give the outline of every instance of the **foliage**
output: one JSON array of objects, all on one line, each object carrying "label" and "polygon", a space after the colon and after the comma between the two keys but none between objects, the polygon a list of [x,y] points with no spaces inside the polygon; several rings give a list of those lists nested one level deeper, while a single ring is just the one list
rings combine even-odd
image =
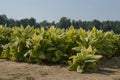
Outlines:
[{"label": "foliage", "polygon": [[8,37],[12,35],[11,34],[12,30],[3,26],[0,26],[0,54],[1,54],[3,50],[2,46],[8,43],[9,43],[10,37]]},{"label": "foliage", "polygon": [[69,70],[77,70],[77,72],[81,72],[80,73],[84,71],[89,71],[87,70],[92,71],[96,71],[98,68],[97,61],[103,56],[99,55],[95,55],[96,50],[94,48],[93,50],[91,46],[90,45],[87,49],[84,47],[82,47],[82,48],[78,50],[78,48],[77,47],[73,48],[72,49],[78,52],[76,56],[71,56],[70,59],[72,59],[72,62],[69,62],[70,66],[69,65]]},{"label": "foliage", "polygon": [[75,70],[78,72],[91,71],[96,71],[98,68],[98,60],[103,57],[110,58],[117,55],[120,55],[120,35],[116,34],[113,32],[104,32],[101,30],[99,30],[94,27],[90,30],[86,31],[83,29],[82,28],[76,29],[72,26],[66,29],[62,29],[52,26],[49,28],[40,27],[42,28],[35,28],[30,26],[22,27],[24,26],[19,27],[15,27],[9,28],[2,26],[0,26],[0,58],[11,59],[9,60],[16,61],[21,61],[33,63],[41,63],[45,62],[54,63],[69,63],[69,70]]}]

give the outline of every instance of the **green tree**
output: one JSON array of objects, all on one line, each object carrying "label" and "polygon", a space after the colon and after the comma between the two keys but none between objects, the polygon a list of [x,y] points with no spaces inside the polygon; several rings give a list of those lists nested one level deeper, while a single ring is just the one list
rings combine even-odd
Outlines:
[{"label": "green tree", "polygon": [[45,21],[40,22],[40,26],[43,27],[48,27],[50,25],[48,21],[47,23],[47,20],[43,20]]},{"label": "green tree", "polygon": [[69,19],[66,17],[62,17],[59,22],[57,26],[57,27],[62,28],[67,28],[71,26],[71,19]]},{"label": "green tree", "polygon": [[26,19],[21,19],[20,22],[20,24],[24,26],[25,28],[28,24],[28,18],[24,18]]},{"label": "green tree", "polygon": [[20,27],[21,23],[19,20],[16,20],[15,22],[15,26]]},{"label": "green tree", "polygon": [[5,15],[0,15],[0,25],[5,25],[7,22],[7,16]]},{"label": "green tree", "polygon": [[31,26],[36,26],[36,18],[35,20],[32,16],[29,20],[28,18],[28,24]]},{"label": "green tree", "polygon": [[15,26],[15,22],[14,19],[8,19],[7,22],[7,26],[11,27]]},{"label": "green tree", "polygon": [[93,20],[93,26],[94,26],[98,29],[100,29],[101,25],[101,22],[97,20]]}]

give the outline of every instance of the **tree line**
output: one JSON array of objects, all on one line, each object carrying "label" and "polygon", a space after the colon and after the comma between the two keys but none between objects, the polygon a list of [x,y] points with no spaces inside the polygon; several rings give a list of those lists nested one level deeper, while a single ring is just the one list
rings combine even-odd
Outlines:
[{"label": "tree line", "polygon": [[89,21],[73,20],[70,20],[72,19],[66,17],[62,17],[57,23],[55,21],[51,22],[49,22],[46,20],[45,20],[41,22],[36,22],[36,19],[32,17],[28,19],[29,18],[19,19],[21,20],[16,20],[9,18],[8,19],[6,15],[0,15],[0,25],[4,25],[8,27],[11,27],[16,26],[20,27],[21,25],[25,27],[28,25],[33,26],[36,28],[43,27],[51,27],[49,26],[53,25],[59,28],[67,28],[71,26],[71,25],[75,27],[75,28],[79,28],[81,27],[86,30],[90,29],[91,30],[94,26],[98,29],[101,30],[105,31],[104,32],[113,30],[115,33],[119,34],[120,32],[120,21],[108,21],[110,20],[106,21],[101,21],[97,20]]}]

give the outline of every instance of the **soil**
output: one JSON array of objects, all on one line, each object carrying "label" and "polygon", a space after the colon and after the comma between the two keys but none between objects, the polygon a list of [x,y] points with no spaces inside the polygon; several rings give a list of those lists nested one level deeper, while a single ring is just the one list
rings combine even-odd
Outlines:
[{"label": "soil", "polygon": [[74,71],[69,71],[67,70],[67,66],[61,65],[41,65],[25,63],[20,63],[16,62],[8,61],[4,59],[0,59],[0,80],[120,80],[120,57],[115,57],[111,59],[103,62],[101,63],[100,70],[96,73],[83,73],[81,74]]}]

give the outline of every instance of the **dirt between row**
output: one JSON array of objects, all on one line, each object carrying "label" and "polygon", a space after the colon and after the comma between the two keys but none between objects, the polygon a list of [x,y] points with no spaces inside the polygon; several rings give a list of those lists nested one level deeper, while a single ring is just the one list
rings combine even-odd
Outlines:
[{"label": "dirt between row", "polygon": [[41,65],[25,63],[20,63],[16,62],[8,61],[4,59],[0,59],[0,80],[120,80],[120,57],[115,57],[107,61],[104,61],[101,65],[100,70],[96,73],[83,73],[81,74],[74,71],[69,71],[67,70],[67,66],[59,65]]}]

